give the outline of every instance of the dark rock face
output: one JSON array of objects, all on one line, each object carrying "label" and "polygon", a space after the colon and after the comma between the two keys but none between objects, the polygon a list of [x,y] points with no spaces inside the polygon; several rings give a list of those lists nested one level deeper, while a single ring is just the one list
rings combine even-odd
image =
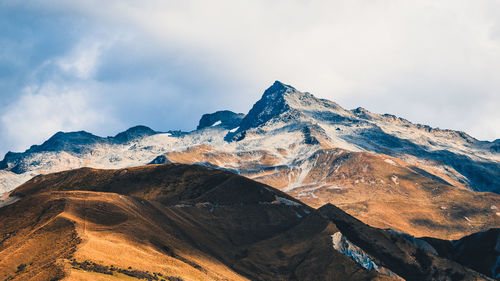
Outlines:
[{"label": "dark rock face", "polygon": [[278,81],[276,81],[272,86],[265,91],[261,99],[256,103],[254,105],[247,115],[242,121],[240,125],[239,131],[243,131],[252,128],[260,126],[268,121],[272,118],[290,109],[289,105],[285,102],[284,95],[286,92],[295,91],[295,88],[284,84]]},{"label": "dark rock face", "polygon": [[434,247],[438,251],[439,255],[455,261],[490,277],[500,280],[500,228],[485,231],[472,234],[456,241],[450,241],[431,238],[422,238]]},{"label": "dark rock face", "polygon": [[499,153],[500,151],[500,139],[496,139],[498,140],[495,140],[492,144],[490,148],[490,151],[493,152]]},{"label": "dark rock face", "polygon": [[0,169],[2,169],[3,170],[8,168],[8,163],[14,159],[15,159],[20,157],[20,153],[16,153],[9,151],[8,151],[4,157],[5,158],[1,161],[0,162]]},{"label": "dark rock face", "polygon": [[217,125],[227,129],[232,129],[238,127],[245,116],[245,114],[239,113],[235,113],[228,110],[219,111],[209,114],[204,114],[200,120],[196,130],[199,130],[216,124],[219,120],[221,124]]},{"label": "dark rock face", "polygon": [[94,135],[85,131],[80,131],[76,132],[59,132],[54,135],[46,141],[41,145],[33,145],[27,152],[57,151],[67,151],[71,152],[80,153],[84,150],[86,146],[93,145],[106,141],[102,138]]},{"label": "dark rock face", "polygon": [[306,144],[313,145],[320,144],[318,140],[313,136],[311,134],[311,128],[307,126],[305,126],[302,130],[302,132],[304,136],[304,141]]},{"label": "dark rock face", "polygon": [[500,249],[500,229],[491,229],[487,231],[473,234],[465,237],[453,243],[454,251],[453,259],[462,264],[478,271],[493,278],[500,279],[500,269],[499,265]]},{"label": "dark rock face", "polygon": [[358,108],[351,110],[352,113],[356,115],[356,116],[367,120],[371,120],[372,119],[371,112],[362,107],[358,107]]},{"label": "dark rock face", "polygon": [[277,117],[286,122],[298,119],[302,113],[295,109],[291,108],[285,99],[285,94],[291,94],[299,92],[294,87],[284,84],[276,80],[273,85],[266,90],[260,100],[255,103],[249,112],[241,122],[237,131],[228,133],[225,138],[226,141],[239,141],[244,139],[246,135],[246,130],[253,128],[257,128],[263,125],[272,119],[276,119]]},{"label": "dark rock face", "polygon": [[171,163],[170,159],[169,161],[168,159],[165,155],[162,155],[158,156],[154,159],[148,164],[162,164]]},{"label": "dark rock face", "polygon": [[132,127],[127,130],[116,135],[115,137],[111,138],[113,142],[118,143],[126,143],[136,139],[157,134],[157,132],[148,127],[140,125],[138,126]]},{"label": "dark rock face", "polygon": [[11,171],[17,174],[21,174],[25,171],[25,167],[22,164],[22,159],[24,155],[24,153],[17,153],[9,151],[10,152],[7,152],[4,158],[0,163],[0,169],[5,170],[9,169]]}]

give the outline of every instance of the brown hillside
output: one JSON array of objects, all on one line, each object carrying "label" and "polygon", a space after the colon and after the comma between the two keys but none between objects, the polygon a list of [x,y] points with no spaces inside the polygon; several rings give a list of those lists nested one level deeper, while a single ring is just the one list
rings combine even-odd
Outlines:
[{"label": "brown hillside", "polygon": [[331,235],[338,231],[335,225],[307,206],[278,191],[264,185],[230,173],[196,166],[178,165],[154,165],[129,169],[115,170],[82,169],[37,177],[14,191],[11,196],[23,197],[19,201],[0,209],[0,225],[6,225],[0,231],[0,279],[17,280],[58,280],[63,277],[67,280],[139,280],[145,278],[151,280],[253,280],[376,280],[392,279],[373,271],[367,271],[349,258],[334,250],[331,245]]},{"label": "brown hillside", "polygon": [[329,203],[336,205],[355,217],[372,226],[380,228],[388,228],[418,236],[427,236],[445,239],[457,239],[475,232],[500,227],[500,195],[487,192],[475,192],[467,189],[463,183],[428,163],[405,161],[382,154],[362,152],[352,152],[340,149],[321,149],[314,153],[310,158],[297,162],[295,166],[275,166],[269,159],[269,152],[263,151],[248,152],[244,154],[221,152],[207,146],[189,149],[183,152],[172,152],[165,155],[168,160],[187,164],[196,163],[206,163],[214,166],[235,167],[242,175],[277,188],[313,207],[318,208]]}]

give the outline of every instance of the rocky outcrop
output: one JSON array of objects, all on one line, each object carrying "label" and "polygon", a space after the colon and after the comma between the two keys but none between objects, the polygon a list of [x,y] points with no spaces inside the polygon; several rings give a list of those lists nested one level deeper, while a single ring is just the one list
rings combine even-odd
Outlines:
[{"label": "rocky outcrop", "polygon": [[245,116],[245,114],[239,113],[235,113],[228,110],[220,111],[208,114],[204,114],[201,118],[197,127],[197,131],[208,127],[221,127],[227,129],[233,129],[238,127]]}]

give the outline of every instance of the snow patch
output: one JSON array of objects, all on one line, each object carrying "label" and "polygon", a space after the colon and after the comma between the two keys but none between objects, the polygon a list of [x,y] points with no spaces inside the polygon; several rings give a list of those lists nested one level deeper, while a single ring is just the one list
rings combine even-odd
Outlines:
[{"label": "snow patch", "polygon": [[0,197],[0,208],[1,208],[14,203],[20,200],[21,199],[20,197],[12,196],[12,197],[5,193],[4,195]]},{"label": "snow patch", "polygon": [[386,275],[393,276],[402,280],[405,280],[393,272],[388,269],[378,265],[374,262],[373,258],[369,255],[362,249],[350,241],[340,232],[337,232],[331,235],[332,239],[333,248],[339,252],[349,257],[353,260],[359,264],[364,268],[368,270],[375,270],[380,273]]},{"label": "snow patch", "polygon": [[313,193],[315,192],[302,192],[298,194],[297,197],[299,200],[301,197],[310,196],[312,198],[316,199],[319,197]]},{"label": "snow patch", "polygon": [[276,201],[274,201],[278,204],[283,204],[289,206],[299,207],[302,206],[301,204],[288,199],[282,197],[276,196]]},{"label": "snow patch", "polygon": [[219,119],[219,121],[217,121],[211,125],[212,127],[220,125],[222,123]]},{"label": "snow patch", "polygon": [[399,184],[398,177],[399,176],[393,175],[391,178],[391,179],[394,183],[398,185]]},{"label": "snow patch", "polygon": [[394,160],[389,159],[385,159],[384,162],[385,162],[392,165],[396,166],[397,165],[396,162],[392,161]]},{"label": "snow patch", "polygon": [[189,205],[183,204],[178,204],[173,207],[180,208],[191,207]]},{"label": "snow patch", "polygon": [[362,249],[352,243],[343,236],[341,232],[336,232],[331,236],[332,240],[333,248],[336,250],[349,257],[366,269],[369,270],[378,269],[380,266],[377,265],[369,255],[365,253]]},{"label": "snow patch", "polygon": [[284,192],[288,192],[303,185],[303,182],[312,169],[313,163],[307,161],[299,167],[300,171],[299,175],[296,178],[295,182],[283,190]]}]

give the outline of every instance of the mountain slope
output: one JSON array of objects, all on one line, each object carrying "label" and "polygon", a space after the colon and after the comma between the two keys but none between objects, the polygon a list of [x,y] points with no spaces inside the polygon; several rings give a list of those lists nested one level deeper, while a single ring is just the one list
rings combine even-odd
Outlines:
[{"label": "mountain slope", "polygon": [[0,191],[7,191],[36,175],[89,166],[96,168],[121,168],[153,163],[195,163],[232,171],[277,188],[315,207],[331,202],[372,226],[390,228],[415,235],[454,239],[478,231],[500,226],[499,194],[473,192],[489,191],[498,193],[500,184],[500,156],[497,142],[479,141],[462,132],[438,129],[416,124],[394,116],[375,114],[361,108],[347,110],[328,100],[320,99],[277,81],[263,95],[246,115],[223,111],[203,116],[197,131],[158,133],[148,129],[138,130],[140,134],[121,134],[108,138],[99,138],[83,132],[58,134],[40,146],[35,146],[23,153],[8,153],[0,165]]},{"label": "mountain slope", "polygon": [[364,249],[378,264],[391,269],[392,271],[408,280],[462,280],[467,279],[466,274],[467,270],[465,267],[452,263],[442,257],[438,256],[437,251],[423,240],[412,238],[405,234],[373,228],[348,215],[340,209],[330,204],[327,204],[318,210],[332,221],[339,229],[342,234],[353,243]]},{"label": "mountain slope", "polygon": [[[321,208],[321,213],[277,190],[265,185],[228,172],[199,166],[168,164],[114,170],[79,169],[36,177],[12,192],[10,196],[20,200],[0,208],[0,223],[6,227],[0,229],[0,276],[9,280],[137,280],[376,280],[418,280],[431,280],[447,280],[459,276],[461,280],[488,280],[488,278],[453,261],[421,251],[413,244],[399,241],[395,243],[376,235],[383,231],[366,226],[360,227],[360,223],[345,213],[328,212],[333,206]],[[374,267],[366,267],[366,263],[357,261],[337,247],[335,237],[339,235],[345,235],[359,246],[358,250]],[[401,271],[396,260],[387,261],[385,247],[389,247],[403,253],[408,260],[393,256],[409,266]],[[370,248],[355,238],[358,234],[371,242]],[[352,229],[345,228],[352,222]]]},{"label": "mountain slope", "polygon": [[321,149],[302,161],[298,161],[291,166],[276,164],[277,160],[269,151],[252,151],[245,153],[236,153],[218,152],[214,147],[192,147],[187,151],[167,153],[166,157],[169,161],[185,163],[207,163],[216,167],[220,162],[239,167],[238,172],[243,175],[278,188],[316,208],[328,203],[336,204],[350,214],[373,226],[381,228],[389,228],[419,236],[431,236],[452,239],[457,239],[467,234],[499,226],[500,219],[497,207],[500,203],[500,196],[492,193],[480,193],[468,190],[452,179],[443,175],[439,177],[424,170],[418,166],[409,164],[392,157],[362,152],[351,152],[339,149]]},{"label": "mountain slope", "polygon": [[[274,189],[230,173],[201,167],[169,164],[121,170],[103,170],[83,169],[38,177],[15,190],[11,195],[22,199],[1,209],[0,221],[7,224],[0,237],[6,237],[0,245],[0,274],[12,280],[47,280],[64,276],[69,280],[111,280],[125,276],[158,276],[167,280],[225,280],[343,280],[388,280],[392,278],[373,271],[364,270],[353,261],[332,248],[330,235],[338,229],[317,212]],[[67,236],[68,245],[62,243]],[[37,255],[30,254],[35,248]]]}]

